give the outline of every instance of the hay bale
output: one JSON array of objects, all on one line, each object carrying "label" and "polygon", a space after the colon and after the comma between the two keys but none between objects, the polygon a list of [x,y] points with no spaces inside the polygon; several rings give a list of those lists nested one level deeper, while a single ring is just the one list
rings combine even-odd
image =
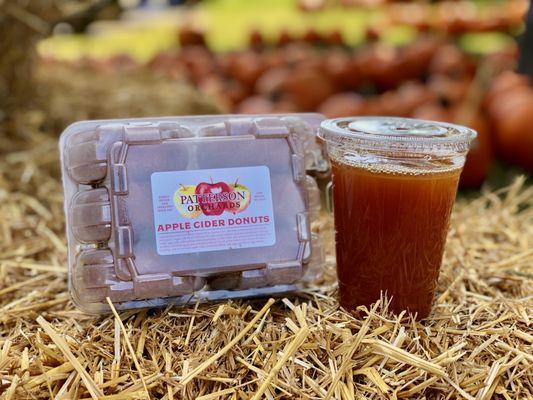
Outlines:
[{"label": "hay bale", "polygon": [[39,64],[36,48],[37,42],[41,39],[51,34],[53,26],[60,22],[66,22],[78,29],[82,29],[95,20],[101,18],[116,18],[120,10],[117,0],[54,0],[38,1],[16,0],[1,0],[0,5],[0,24],[2,28],[0,44],[0,105],[0,121],[7,121],[2,126],[10,136],[20,132],[25,124],[26,113],[30,110],[37,111],[48,104],[50,93],[42,91],[41,83],[36,79],[36,70]]},{"label": "hay bale", "polygon": [[110,399],[156,398],[173,399],[266,398],[409,398],[524,399],[533,397],[532,343],[533,188],[520,179],[496,193],[486,193],[472,201],[460,200],[455,208],[433,314],[422,324],[403,316],[391,316],[384,301],[363,312],[364,318],[357,318],[337,307],[331,217],[325,214],[314,228],[324,234],[329,245],[324,282],[291,299],[238,301],[156,310],[133,311],[101,317],[88,316],[75,309],[68,295],[61,187],[58,179],[57,140],[30,127],[35,133],[29,146],[0,156],[0,390],[7,399],[89,398],[103,395]]},{"label": "hay bale", "polygon": [[118,70],[107,72],[98,72],[90,68],[82,68],[56,62],[39,66],[37,73],[37,80],[42,96],[42,108],[46,115],[48,129],[53,130],[58,134],[70,123],[81,120],[94,119],[140,117],[182,115],[215,114],[221,112],[214,102],[187,83],[156,75],[140,68],[129,71]]},{"label": "hay bale", "polygon": [[31,2],[16,0],[5,0],[0,3],[0,26],[2,26],[2,40],[0,40],[0,82],[0,105],[1,119],[7,118],[12,113],[21,108],[27,108],[32,104],[34,96],[33,66],[36,56],[35,47],[38,39],[49,32],[49,24],[38,15],[46,10],[46,2]]}]

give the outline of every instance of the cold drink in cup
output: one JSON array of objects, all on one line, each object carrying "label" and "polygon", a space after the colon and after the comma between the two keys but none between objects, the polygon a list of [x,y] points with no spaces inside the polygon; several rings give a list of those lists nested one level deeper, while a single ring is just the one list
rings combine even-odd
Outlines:
[{"label": "cold drink in cup", "polygon": [[322,123],[320,135],[326,142],[332,166],[337,265],[340,304],[350,311],[361,305],[369,306],[384,294],[391,300],[391,309],[397,313],[406,310],[421,319],[427,317],[430,311],[445,245],[450,216],[456,193],[459,178],[470,142],[477,134],[470,129],[456,125],[401,118],[373,117],[327,120]]}]

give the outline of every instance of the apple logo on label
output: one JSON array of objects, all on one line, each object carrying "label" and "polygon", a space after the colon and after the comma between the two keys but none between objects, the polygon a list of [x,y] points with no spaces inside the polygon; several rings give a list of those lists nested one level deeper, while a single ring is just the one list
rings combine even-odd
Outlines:
[{"label": "apple logo on label", "polygon": [[230,193],[234,191],[227,183],[223,182],[210,183],[202,182],[197,185],[195,192],[198,196],[198,202],[203,213],[207,216],[217,216],[222,214],[225,210],[230,208],[231,206],[228,201],[216,201],[212,203],[210,201],[209,196],[204,196],[207,194],[212,194],[214,195],[222,193]]},{"label": "apple logo on label", "polygon": [[235,196],[240,200],[233,203],[229,211],[235,214],[242,212],[247,209],[251,201],[251,193],[249,189],[245,186],[241,184],[236,180],[231,186],[233,191],[239,195]]},{"label": "apple logo on label", "polygon": [[194,205],[186,202],[182,199],[187,199],[194,195],[196,187],[193,185],[184,185],[180,184],[180,186],[174,194],[173,200],[176,208],[183,217],[188,218],[198,218],[201,214],[201,210]]}]

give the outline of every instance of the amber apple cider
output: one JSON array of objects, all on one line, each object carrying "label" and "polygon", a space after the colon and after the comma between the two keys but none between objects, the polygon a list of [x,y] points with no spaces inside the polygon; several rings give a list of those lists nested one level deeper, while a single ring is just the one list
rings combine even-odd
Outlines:
[{"label": "amber apple cider", "polygon": [[430,312],[446,239],[450,215],[454,201],[461,168],[453,169],[443,172],[428,172],[412,170],[380,170],[374,167],[369,169],[332,160],[334,208],[336,236],[336,247],[340,302],[343,307],[352,310],[361,305],[369,306],[385,294],[391,301],[390,308],[396,313],[407,310],[419,319],[425,318]]}]

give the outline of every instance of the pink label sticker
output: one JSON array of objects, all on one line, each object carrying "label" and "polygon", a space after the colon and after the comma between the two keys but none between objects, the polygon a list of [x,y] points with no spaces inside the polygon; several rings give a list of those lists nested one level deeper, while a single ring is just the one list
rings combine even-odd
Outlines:
[{"label": "pink label sticker", "polygon": [[273,246],[276,241],[269,168],[265,166],[181,171],[158,172],[151,174],[151,182],[156,242],[158,255],[168,255],[256,247]]}]

